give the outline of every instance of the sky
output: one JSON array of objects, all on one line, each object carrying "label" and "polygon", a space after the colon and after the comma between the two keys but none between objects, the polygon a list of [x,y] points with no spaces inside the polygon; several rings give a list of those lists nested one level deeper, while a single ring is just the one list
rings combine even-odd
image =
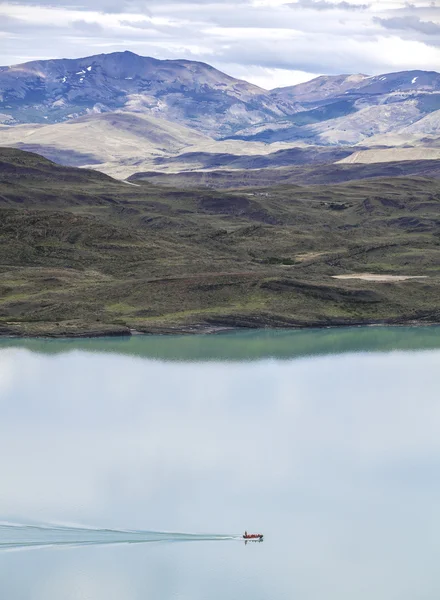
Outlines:
[{"label": "sky", "polygon": [[422,69],[440,71],[440,0],[141,0],[7,0],[0,3],[0,64],[9,65],[44,58],[74,58],[128,49],[141,55],[164,59],[183,58],[206,62],[233,76],[244,79],[268,89],[302,82],[321,74],[362,73],[371,75],[403,70]]}]

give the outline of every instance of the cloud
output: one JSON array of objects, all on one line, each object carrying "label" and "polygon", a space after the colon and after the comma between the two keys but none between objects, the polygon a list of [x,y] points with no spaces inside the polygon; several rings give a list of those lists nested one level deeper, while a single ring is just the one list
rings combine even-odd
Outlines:
[{"label": "cloud", "polygon": [[99,34],[103,32],[103,27],[99,23],[95,22],[91,22],[83,20],[77,20],[71,22],[72,28],[79,31],[84,32],[95,34]]},{"label": "cloud", "polygon": [[120,23],[122,26],[129,27],[137,29],[151,29],[153,26],[151,22],[151,21],[146,20],[138,21],[125,20],[121,20]]},{"label": "cloud", "polygon": [[46,58],[75,58],[117,51],[130,50],[141,55],[162,59],[184,58],[206,62],[234,76],[276,87],[289,81],[288,71],[292,71],[292,82],[303,76],[306,80],[313,75],[358,72],[373,74],[410,69],[439,69],[440,51],[437,47],[438,8],[430,6],[429,0],[407,4],[402,0],[389,0],[385,3],[369,0],[213,0],[97,0],[90,2],[84,0],[0,0],[0,31],[7,42],[1,46],[0,64],[13,64]]},{"label": "cloud", "polygon": [[[83,11],[100,12],[107,14],[112,14],[131,13],[149,15],[152,6],[159,6],[165,3],[165,0],[94,0],[90,2],[83,0],[18,0],[9,4],[55,8],[53,9],[66,8]],[[202,6],[220,4],[229,4],[231,0],[173,0],[167,3],[178,8],[188,5],[195,5]],[[249,4],[251,0],[235,0],[235,4]]]},{"label": "cloud", "polygon": [[353,4],[344,0],[340,2],[330,2],[326,0],[296,0],[298,2],[286,4],[291,8],[295,9],[302,8],[320,11],[334,10],[351,11],[366,10],[370,8],[370,5],[366,4]]},{"label": "cloud", "polygon": [[422,21],[419,17],[413,16],[405,16],[403,17],[396,17],[386,18],[374,17],[373,21],[388,29],[402,31],[413,31],[430,36],[440,36],[440,24],[430,21]]}]

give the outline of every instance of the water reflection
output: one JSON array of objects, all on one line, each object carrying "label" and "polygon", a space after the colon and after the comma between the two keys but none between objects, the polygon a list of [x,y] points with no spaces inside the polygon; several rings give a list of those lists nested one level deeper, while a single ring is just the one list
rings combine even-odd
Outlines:
[{"label": "water reflection", "polygon": [[[440,540],[440,482],[437,476],[440,460],[439,351],[400,352],[363,352],[307,357],[293,360],[271,358],[249,362],[167,362],[129,355],[80,350],[61,342],[50,342],[50,353],[30,352],[28,344],[4,343],[0,350],[0,517],[10,520],[61,521],[101,527],[219,533],[261,530],[266,535],[264,544],[221,543],[72,550],[1,554],[0,585],[4,597],[43,600],[178,598],[192,600],[212,598],[349,599],[437,599],[440,589],[434,562]],[[234,336],[209,337],[214,359],[216,342],[236,356]],[[438,338],[438,328],[417,330],[420,348]],[[257,345],[266,351],[267,336],[250,335],[251,358]],[[390,342],[388,329],[373,330],[378,347],[382,333],[386,350]],[[160,353],[166,353],[180,341],[164,337]],[[400,328],[390,334],[403,337],[395,346],[400,349],[407,332]],[[183,354],[181,346],[168,354]],[[237,338],[242,348],[246,336]]]},{"label": "water reflection", "polygon": [[251,330],[208,335],[152,336],[113,337],[109,338],[52,340],[48,339],[0,339],[0,348],[12,347],[27,348],[32,351],[47,354],[55,354],[77,350],[92,352],[111,353],[170,361],[249,361],[267,358],[288,359],[301,357],[366,351],[383,352],[398,350],[424,350],[440,348],[440,327],[375,327],[334,328],[307,330]]}]

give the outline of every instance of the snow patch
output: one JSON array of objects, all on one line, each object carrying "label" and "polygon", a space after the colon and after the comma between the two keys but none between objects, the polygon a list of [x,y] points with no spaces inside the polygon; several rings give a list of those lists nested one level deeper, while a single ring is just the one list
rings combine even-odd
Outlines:
[{"label": "snow patch", "polygon": [[67,78],[65,75],[62,80],[62,83],[66,83],[67,79]]},{"label": "snow patch", "polygon": [[84,75],[85,73],[85,71],[83,70],[80,71],[75,74],[78,75]]},{"label": "snow patch", "polygon": [[413,78],[411,83],[414,84],[415,84],[418,78],[418,76]]},{"label": "snow patch", "polygon": [[92,69],[92,66],[88,66],[90,67],[87,67],[87,71],[89,71],[89,73]]}]

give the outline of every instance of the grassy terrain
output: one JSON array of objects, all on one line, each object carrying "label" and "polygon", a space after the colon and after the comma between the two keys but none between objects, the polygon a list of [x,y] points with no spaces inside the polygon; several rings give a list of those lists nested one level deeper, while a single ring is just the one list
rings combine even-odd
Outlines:
[{"label": "grassy terrain", "polygon": [[[276,327],[378,323],[440,322],[440,181],[421,177],[369,179],[328,186],[287,185],[231,191],[175,189],[140,181],[138,186],[115,181],[100,173],[58,166],[45,159],[19,150],[0,149],[0,335],[80,335],[119,334],[132,330],[153,332],[214,330],[219,327]],[[333,279],[334,275],[363,272],[428,277],[395,283]]]}]

